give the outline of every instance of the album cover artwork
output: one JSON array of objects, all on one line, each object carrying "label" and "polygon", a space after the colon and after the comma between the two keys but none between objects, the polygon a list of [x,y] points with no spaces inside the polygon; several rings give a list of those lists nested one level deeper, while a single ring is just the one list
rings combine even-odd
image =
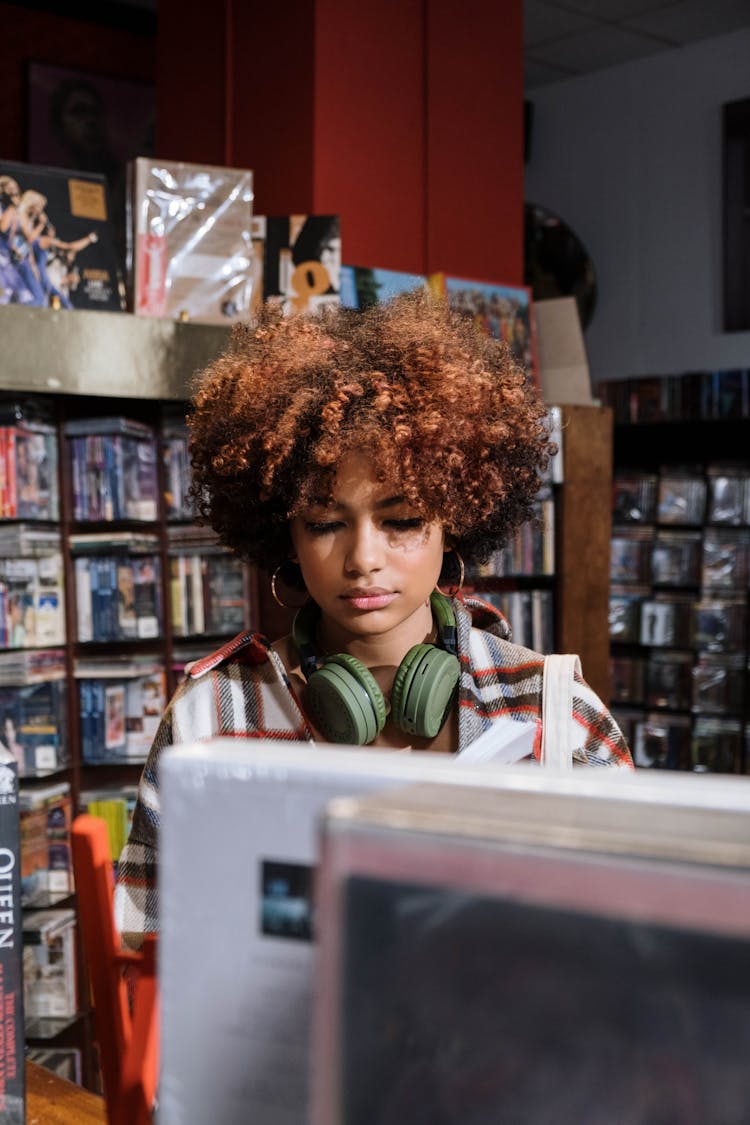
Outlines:
[{"label": "album cover artwork", "polygon": [[429,276],[430,286],[436,295],[445,297],[452,308],[470,318],[492,337],[506,342],[532,382],[538,385],[539,379],[536,349],[536,339],[531,292],[530,288],[469,280],[436,273]]},{"label": "album cover artwork", "polygon": [[296,312],[316,312],[327,306],[340,304],[341,240],[339,215],[288,215],[258,217],[255,236],[263,241],[263,300],[279,302],[285,314]]},{"label": "album cover artwork", "polygon": [[122,280],[119,275],[108,201],[106,178],[102,175],[0,160],[0,304],[18,304],[30,307],[122,311],[124,307]]},{"label": "album cover artwork", "polygon": [[364,309],[389,300],[402,293],[411,292],[428,286],[427,277],[422,275],[372,267],[341,265],[341,302],[344,307],[359,309]]}]

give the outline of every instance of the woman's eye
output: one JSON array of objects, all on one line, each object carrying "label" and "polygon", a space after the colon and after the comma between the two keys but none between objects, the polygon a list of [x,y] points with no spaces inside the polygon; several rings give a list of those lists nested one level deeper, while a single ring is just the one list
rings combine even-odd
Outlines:
[{"label": "woman's eye", "polygon": [[411,517],[413,518],[393,519],[386,521],[386,526],[397,531],[406,531],[420,529],[423,525],[423,520],[418,517]]},{"label": "woman's eye", "polygon": [[317,536],[328,534],[338,529],[341,525],[340,521],[310,521],[305,523],[305,529],[309,535]]}]

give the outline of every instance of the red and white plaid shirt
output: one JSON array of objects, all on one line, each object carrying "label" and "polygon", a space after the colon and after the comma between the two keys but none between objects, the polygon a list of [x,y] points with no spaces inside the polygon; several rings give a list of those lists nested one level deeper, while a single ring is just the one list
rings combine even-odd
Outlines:
[{"label": "red and white plaid shirt", "polygon": [[[314,743],[314,734],[282,663],[263,636],[243,632],[214,653],[194,663],[165,711],[142,774],[131,832],[119,862],[115,902],[117,924],[122,934],[137,934],[158,930],[157,857],[160,816],[159,759],[163,750],[174,745],[228,736]],[[541,699],[543,655],[510,643],[507,621],[493,608],[475,597],[455,599],[460,666],[458,754],[501,717],[538,724],[537,746],[541,740]],[[571,718],[574,761],[582,765],[632,767],[631,756],[622,734],[606,707],[583,679],[577,676]]]}]

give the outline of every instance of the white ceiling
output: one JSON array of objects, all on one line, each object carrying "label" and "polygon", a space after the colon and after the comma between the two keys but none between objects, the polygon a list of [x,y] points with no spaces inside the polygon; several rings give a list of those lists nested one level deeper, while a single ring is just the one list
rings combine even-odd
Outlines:
[{"label": "white ceiling", "polygon": [[750,26],[750,0],[586,0],[524,0],[524,54],[525,86],[527,91],[555,81],[599,70]]}]

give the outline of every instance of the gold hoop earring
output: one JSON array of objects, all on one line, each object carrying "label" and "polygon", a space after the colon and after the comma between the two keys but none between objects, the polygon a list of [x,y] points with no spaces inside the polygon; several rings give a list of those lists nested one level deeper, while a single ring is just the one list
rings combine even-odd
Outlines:
[{"label": "gold hoop earring", "polygon": [[449,552],[446,552],[446,556],[451,553],[455,558],[459,569],[459,577],[457,585],[451,585],[448,590],[444,590],[440,587],[439,580],[435,588],[446,597],[455,597],[463,587],[465,579],[465,569],[463,560],[460,554],[457,550],[453,549]]},{"label": "gold hoop earring", "polygon": [[283,580],[282,572],[285,566],[298,566],[291,560],[284,560],[286,561],[278,565],[271,576],[270,581],[271,593],[274,600],[280,607],[287,608],[298,609],[299,605],[295,606],[284,602],[278,594],[277,586],[280,576]]},{"label": "gold hoop earring", "polygon": [[281,569],[281,563],[275,570],[271,576],[270,583],[272,596],[275,602],[282,608],[290,608],[287,604],[282,601],[278,594],[276,585],[277,581],[277,577]]}]

